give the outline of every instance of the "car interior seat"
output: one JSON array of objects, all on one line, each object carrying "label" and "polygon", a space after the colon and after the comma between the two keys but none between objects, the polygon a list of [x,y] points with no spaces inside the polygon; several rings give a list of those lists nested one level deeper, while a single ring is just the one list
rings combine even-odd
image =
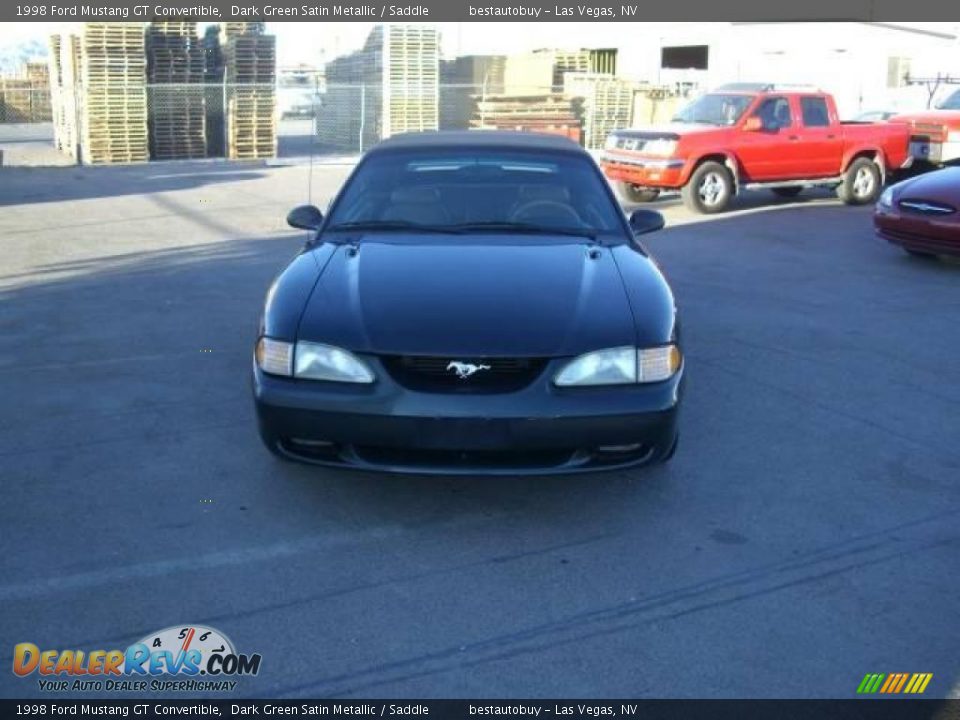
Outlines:
[{"label": "car interior seat", "polygon": [[448,224],[450,220],[443,203],[441,195],[438,189],[434,187],[410,187],[398,189],[391,193],[389,204],[381,216],[381,220],[387,220],[407,222],[422,224]]}]

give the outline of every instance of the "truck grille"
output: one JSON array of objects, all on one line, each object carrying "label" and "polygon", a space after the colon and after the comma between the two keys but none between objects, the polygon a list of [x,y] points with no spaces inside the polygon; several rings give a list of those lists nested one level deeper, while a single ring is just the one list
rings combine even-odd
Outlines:
[{"label": "truck grille", "polygon": [[445,393],[484,393],[513,392],[528,386],[542,373],[547,361],[543,358],[468,358],[409,356],[385,356],[380,359],[388,373],[398,384],[415,391]]}]

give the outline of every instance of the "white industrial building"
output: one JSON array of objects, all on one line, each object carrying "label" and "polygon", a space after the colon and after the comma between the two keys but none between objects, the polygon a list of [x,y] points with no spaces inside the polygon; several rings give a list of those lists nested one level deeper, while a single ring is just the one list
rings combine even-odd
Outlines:
[{"label": "white industrial building", "polygon": [[[908,85],[906,80],[948,75],[960,80],[960,45],[957,26],[941,23],[818,22],[814,23],[646,23],[634,25],[637,31],[631,43],[607,42],[620,46],[619,74],[664,85],[692,86],[699,91],[730,82],[768,82],[815,85],[835,95],[842,116],[849,117],[862,111],[882,109],[900,110],[926,108],[929,93],[925,85]],[[940,85],[938,97],[960,87]]]}]

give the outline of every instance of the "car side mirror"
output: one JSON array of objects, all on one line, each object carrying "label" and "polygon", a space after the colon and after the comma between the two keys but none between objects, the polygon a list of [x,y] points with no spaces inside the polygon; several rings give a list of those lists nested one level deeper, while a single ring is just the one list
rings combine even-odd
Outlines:
[{"label": "car side mirror", "polygon": [[290,211],[287,217],[287,222],[290,226],[295,228],[314,231],[318,230],[323,220],[323,216],[320,210],[312,205],[303,205],[297,207]]},{"label": "car side mirror", "polygon": [[761,118],[756,116],[752,116],[747,118],[743,126],[743,130],[749,132],[759,132],[764,130],[764,124]]},{"label": "car side mirror", "polygon": [[630,214],[629,221],[629,225],[634,235],[637,236],[658,231],[662,229],[665,225],[665,221],[663,215],[656,211],[644,209],[637,209]]}]

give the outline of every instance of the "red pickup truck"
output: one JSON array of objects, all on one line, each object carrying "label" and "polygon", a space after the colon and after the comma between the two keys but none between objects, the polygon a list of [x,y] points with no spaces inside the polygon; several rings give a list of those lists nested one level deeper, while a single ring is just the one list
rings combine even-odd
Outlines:
[{"label": "red pickup truck", "polygon": [[912,131],[910,150],[912,155],[918,160],[927,162],[933,165],[952,165],[960,163],[960,90],[956,90],[934,109],[918,112],[901,114],[891,118],[889,122],[909,124]]},{"label": "red pickup truck", "polygon": [[740,189],[768,186],[778,195],[792,198],[806,186],[836,186],[839,197],[848,204],[865,204],[875,202],[889,173],[910,164],[909,145],[911,131],[906,124],[840,122],[832,95],[820,92],[780,89],[771,85],[734,84],[703,95],[678,113],[670,125],[615,131],[608,138],[599,163],[607,177],[618,184],[621,193],[628,202],[652,201],[662,189],[680,190],[684,203],[692,210],[704,213],[721,212]]}]

